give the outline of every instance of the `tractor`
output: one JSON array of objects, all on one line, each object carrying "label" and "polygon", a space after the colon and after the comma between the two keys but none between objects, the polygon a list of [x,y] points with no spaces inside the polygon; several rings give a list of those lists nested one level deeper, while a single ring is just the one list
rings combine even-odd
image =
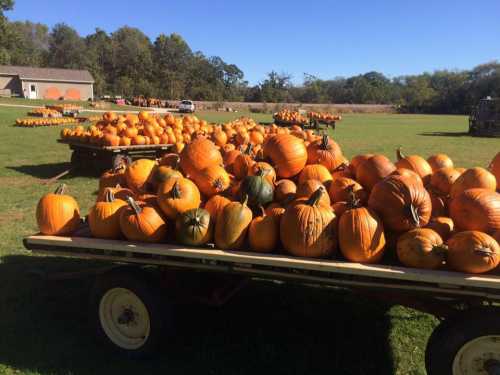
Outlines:
[{"label": "tractor", "polygon": [[469,118],[469,134],[476,136],[500,137],[500,98],[495,98],[487,97],[480,100],[479,104],[473,109]]}]

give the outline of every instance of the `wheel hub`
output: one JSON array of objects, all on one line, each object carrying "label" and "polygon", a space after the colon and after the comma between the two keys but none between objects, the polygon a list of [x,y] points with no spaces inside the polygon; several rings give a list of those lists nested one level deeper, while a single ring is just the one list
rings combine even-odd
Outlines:
[{"label": "wheel hub", "polygon": [[479,337],[464,344],[457,353],[453,362],[453,375],[500,375],[500,335],[491,335]]}]

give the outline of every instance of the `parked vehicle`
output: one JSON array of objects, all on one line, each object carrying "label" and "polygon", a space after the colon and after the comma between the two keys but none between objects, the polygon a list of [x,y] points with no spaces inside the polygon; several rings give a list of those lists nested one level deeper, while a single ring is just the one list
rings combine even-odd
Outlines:
[{"label": "parked vehicle", "polygon": [[183,100],[179,103],[178,107],[178,111],[182,113],[194,113],[195,111],[195,107],[194,103],[190,100]]},{"label": "parked vehicle", "polygon": [[495,98],[487,97],[480,100],[479,104],[473,110],[469,118],[469,133],[470,135],[500,137],[500,98]]}]

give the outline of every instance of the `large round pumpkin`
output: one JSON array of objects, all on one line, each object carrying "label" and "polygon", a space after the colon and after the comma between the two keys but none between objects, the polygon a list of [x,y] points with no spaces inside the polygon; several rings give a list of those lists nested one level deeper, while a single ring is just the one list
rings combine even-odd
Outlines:
[{"label": "large round pumpkin", "polygon": [[249,144],[245,150],[245,151],[239,154],[234,161],[232,165],[232,170],[234,175],[237,179],[241,179],[248,175],[249,169],[256,163],[253,157],[252,150],[253,145]]},{"label": "large round pumpkin", "polygon": [[371,191],[371,190],[375,185],[377,183],[392,173],[396,168],[392,162],[388,158],[383,155],[376,155],[362,162],[355,168],[356,172],[356,179],[367,191]]},{"label": "large round pumpkin", "polygon": [[231,202],[231,200],[221,195],[214,195],[206,202],[204,207],[209,213],[211,217],[213,223],[215,224],[219,215],[222,211],[225,206]]},{"label": "large round pumpkin", "polygon": [[138,193],[144,193],[152,189],[152,180],[155,169],[157,165],[154,160],[146,159],[138,159],[131,163],[127,168],[125,172],[125,176],[127,187]]},{"label": "large round pumpkin", "polygon": [[368,205],[380,215],[387,229],[394,231],[405,231],[427,225],[431,216],[432,208],[431,199],[428,192],[422,186],[407,178],[393,175],[386,178],[375,185],[369,196]]},{"label": "large round pumpkin", "polygon": [[486,189],[495,192],[497,187],[496,183],[496,179],[494,175],[483,168],[478,167],[468,169],[463,173],[459,176],[453,184],[450,192],[451,198],[454,198],[467,189],[478,188]]},{"label": "large round pumpkin", "polygon": [[190,209],[199,207],[201,202],[200,193],[196,185],[190,180],[186,178],[171,178],[159,186],[157,200],[158,200],[158,204],[166,216],[171,219],[176,219],[178,215]]},{"label": "large round pumpkin", "polygon": [[401,263],[408,267],[430,269],[434,269],[442,267],[446,258],[446,249],[440,236],[436,231],[428,228],[418,228],[409,231],[400,236],[397,241],[397,256]]},{"label": "large round pumpkin", "polygon": [[361,154],[354,156],[349,163],[349,168],[354,176],[356,175],[357,169],[363,162],[369,159],[374,156],[376,156],[373,154]]},{"label": "large round pumpkin", "polygon": [[248,231],[248,236],[250,248],[252,251],[265,253],[272,252],[277,246],[279,239],[279,216],[267,215],[263,209],[262,211],[262,215],[254,218],[251,222]]},{"label": "large round pumpkin", "polygon": [[261,174],[257,176],[248,176],[243,179],[240,186],[239,193],[241,197],[248,197],[248,205],[253,208],[257,208],[259,206],[264,206],[273,201],[273,187],[265,177]]},{"label": "large round pumpkin", "polygon": [[176,229],[175,238],[182,244],[193,246],[204,245],[212,239],[212,229],[213,227],[210,214],[207,210],[200,208],[196,208],[185,211],[176,218]]},{"label": "large round pumpkin", "polygon": [[57,188],[54,193],[50,193],[46,194],[39,200],[36,211],[36,216],[39,230],[42,234],[49,235],[68,235],[76,230],[80,222],[80,213],[78,204],[73,197],[65,194],[66,189],[66,185],[63,184]]},{"label": "large round pumpkin", "polygon": [[154,206],[150,206],[145,204],[140,204],[134,201],[133,197],[128,197],[127,201],[129,206],[125,207],[120,210],[120,225],[121,231],[126,238],[131,241],[152,242],[158,242],[165,238],[167,231],[167,225],[161,215]]},{"label": "large round pumpkin", "polygon": [[353,262],[370,263],[374,263],[380,260],[383,255],[386,242],[384,232],[382,221],[375,212],[368,208],[364,207],[357,207],[345,211],[340,218],[338,232],[340,249],[345,258]]},{"label": "large round pumpkin", "polygon": [[310,198],[298,200],[295,204],[289,205],[281,219],[280,226],[280,235],[281,241],[285,249],[292,255],[304,257],[325,257],[330,255],[335,251],[337,240],[336,219],[335,215],[330,207],[319,203],[322,196],[327,194],[324,188],[320,187]]},{"label": "large round pumpkin", "polygon": [[277,181],[275,185],[274,196],[275,194],[275,200],[280,203],[287,203],[291,201],[295,198],[296,190],[297,192],[297,187],[293,181],[286,179],[282,179]]},{"label": "large round pumpkin", "polygon": [[282,178],[289,178],[300,173],[306,164],[307,160],[307,150],[302,140],[290,134],[278,134],[270,137],[264,142],[264,156],[270,158],[278,176]]},{"label": "large round pumpkin", "polygon": [[194,176],[202,170],[213,165],[222,165],[223,161],[222,156],[218,149],[213,142],[208,139],[203,137],[199,137],[185,146],[181,153],[180,166],[187,176]]},{"label": "large round pumpkin", "polygon": [[307,152],[308,156],[307,163],[310,164],[320,164],[324,166],[331,172],[343,163],[344,159],[340,148],[337,143],[330,138],[325,133],[321,138],[310,143],[307,147]]},{"label": "large round pumpkin", "polygon": [[246,201],[242,203],[234,202],[227,204],[219,215],[217,219],[215,233],[215,243],[218,248],[223,249],[238,250],[243,246],[248,228],[252,220],[252,211],[246,206]]},{"label": "large round pumpkin", "polygon": [[450,206],[450,216],[453,220],[458,230],[475,230],[490,233],[500,230],[500,194],[486,189],[467,189],[452,200]]},{"label": "large round pumpkin", "polygon": [[120,199],[115,199],[112,190],[106,189],[104,201],[99,201],[90,209],[87,220],[89,225],[90,230],[93,236],[98,238],[115,239],[119,238],[121,234],[120,225],[120,209],[128,204],[125,201]]},{"label": "large round pumpkin", "polygon": [[448,265],[454,270],[469,273],[482,273],[490,271],[496,268],[500,261],[500,247],[496,240],[490,236],[480,231],[464,231],[456,234],[449,239],[448,244]]},{"label": "large round pumpkin", "polygon": [[428,162],[425,159],[418,155],[412,155],[406,156],[402,154],[401,148],[397,148],[397,158],[396,167],[400,168],[404,168],[412,170],[418,174],[426,185],[429,181],[432,173],[432,169]]},{"label": "large round pumpkin", "polygon": [[499,189],[500,191],[500,152],[498,152],[494,158],[492,160],[489,166],[489,169],[491,173],[495,176],[497,183],[497,189]]}]

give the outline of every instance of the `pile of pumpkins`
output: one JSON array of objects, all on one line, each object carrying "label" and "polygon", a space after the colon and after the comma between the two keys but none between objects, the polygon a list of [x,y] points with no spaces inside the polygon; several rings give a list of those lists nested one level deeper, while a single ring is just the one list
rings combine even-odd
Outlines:
[{"label": "pile of pumpkins", "polygon": [[310,111],[309,113],[308,111],[308,116],[310,119],[325,123],[330,123],[341,120],[341,116],[339,115],[335,115],[331,113],[325,112],[318,112]]},{"label": "pile of pumpkins", "polygon": [[[399,149],[394,163],[384,155],[362,154],[348,161],[334,139],[295,127],[262,126],[249,119],[241,119],[220,126],[186,121],[180,134],[176,125],[167,126],[175,136],[182,135],[184,146],[176,153],[168,154],[158,160],[139,159],[128,165],[120,164],[100,177],[98,198],[86,217],[93,237],[150,242],[174,242],[191,246],[201,246],[212,242],[220,249],[253,251],[263,253],[282,252],[299,257],[322,258],[340,257],[351,262],[374,263],[393,258],[405,266],[428,269],[447,269],[470,273],[482,273],[494,270],[500,262],[500,194],[496,191],[500,184],[500,152],[495,156],[488,168],[456,168],[448,155],[438,154],[425,159],[417,155],[404,155]],[[55,194],[48,194],[40,200],[37,210],[37,219],[41,233],[52,235],[71,235],[80,223],[79,207],[75,200],[59,189]]]},{"label": "pile of pumpkins", "polygon": [[293,124],[300,125],[307,124],[310,120],[305,116],[301,114],[297,111],[293,111],[285,108],[278,112],[273,115],[273,117],[276,123],[281,124]]},{"label": "pile of pumpkins", "polygon": [[62,113],[58,111],[53,109],[45,108],[36,108],[29,112],[28,113],[29,116],[42,117],[62,117]]},{"label": "pile of pumpkins", "polygon": [[42,118],[20,118],[16,119],[15,125],[22,127],[31,127],[50,126],[54,126],[65,125],[79,122],[80,120],[76,118],[66,117],[54,117]]}]

